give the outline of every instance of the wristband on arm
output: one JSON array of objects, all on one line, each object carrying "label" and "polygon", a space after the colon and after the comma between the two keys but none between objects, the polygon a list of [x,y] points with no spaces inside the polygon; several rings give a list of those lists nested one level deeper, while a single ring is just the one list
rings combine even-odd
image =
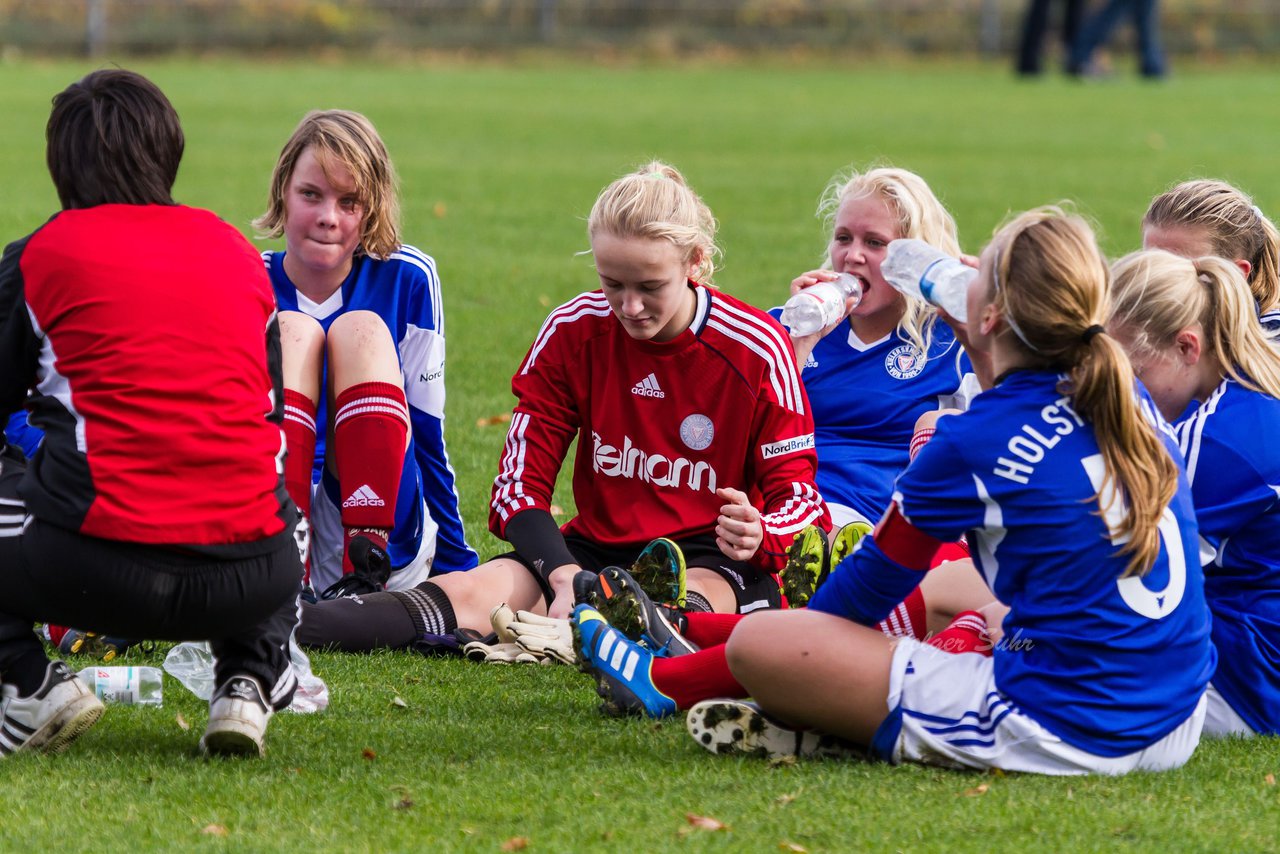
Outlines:
[{"label": "wristband on arm", "polygon": [[512,517],[505,527],[504,534],[522,560],[530,566],[545,592],[549,590],[549,576],[557,568],[571,564],[577,564],[577,560],[568,549],[559,527],[549,512],[536,508],[531,508]]}]

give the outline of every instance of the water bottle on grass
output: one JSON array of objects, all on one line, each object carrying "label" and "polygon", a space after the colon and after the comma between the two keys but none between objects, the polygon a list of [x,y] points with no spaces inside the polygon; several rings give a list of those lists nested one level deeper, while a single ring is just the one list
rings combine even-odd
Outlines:
[{"label": "water bottle on grass", "polygon": [[789,328],[792,337],[799,337],[819,332],[844,317],[846,313],[846,301],[852,297],[857,305],[862,295],[862,288],[858,279],[850,274],[842,272],[834,282],[821,282],[799,291],[785,303],[780,318],[781,323]]},{"label": "water bottle on grass", "polygon": [[111,667],[88,667],[78,672],[77,677],[92,689],[98,698],[108,703],[160,706],[162,702],[162,671],[154,667],[132,667],[115,666]]},{"label": "water bottle on grass", "polygon": [[890,242],[881,266],[882,276],[896,289],[905,294],[920,297],[933,304],[942,308],[952,317],[961,323],[967,320],[966,296],[969,285],[977,277],[978,271],[944,252],[919,239],[898,239]]}]

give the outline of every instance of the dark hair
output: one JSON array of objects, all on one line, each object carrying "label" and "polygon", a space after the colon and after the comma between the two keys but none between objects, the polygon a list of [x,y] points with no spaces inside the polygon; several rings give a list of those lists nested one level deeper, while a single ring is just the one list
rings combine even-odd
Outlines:
[{"label": "dark hair", "polygon": [[63,209],[90,207],[103,204],[174,204],[171,193],[184,148],[184,138],[178,117],[171,103],[154,83],[137,73],[120,69],[94,71],[55,96],[46,130],[47,164]]}]

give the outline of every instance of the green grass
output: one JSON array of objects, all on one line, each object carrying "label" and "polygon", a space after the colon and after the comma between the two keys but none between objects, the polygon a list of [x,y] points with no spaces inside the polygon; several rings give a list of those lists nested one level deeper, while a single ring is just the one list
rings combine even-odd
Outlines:
[{"label": "green grass", "polygon": [[[385,136],[403,181],[406,240],[437,256],[444,282],[449,339],[449,445],[472,541],[488,556],[502,546],[485,532],[487,496],[505,429],[476,422],[510,410],[509,378],[550,306],[594,285],[583,224],[597,190],[624,170],[653,155],[678,164],[720,217],[725,254],[718,284],[762,306],[779,302],[791,277],[818,262],[825,237],[812,212],[820,189],[847,163],[892,162],[921,172],[957,216],[965,249],[975,252],[1008,212],[1067,198],[1097,220],[1109,253],[1136,248],[1140,216],[1152,194],[1185,177],[1213,174],[1246,186],[1273,216],[1280,212],[1274,67],[1180,68],[1170,83],[1152,86],[1122,76],[1102,85],[1015,81],[1001,68],[966,64],[821,66],[780,61],[656,68],[531,61],[521,68],[492,64],[285,64],[211,60],[128,63],[156,79],[180,109],[189,142],[176,193],[186,203],[212,208],[243,230],[262,207],[273,158],[297,120],[309,108],[342,106],[368,113]],[[681,724],[602,720],[587,681],[567,668],[498,668],[396,653],[362,657],[320,655],[314,665],[332,686],[332,708],[322,715],[277,717],[263,762],[204,762],[193,754],[206,712],[172,680],[162,709],[118,707],[62,757],[15,756],[0,767],[0,850],[78,849],[340,850],[495,850],[512,837],[528,837],[530,850],[660,848],[775,850],[782,841],[816,850],[1173,849],[1259,850],[1276,847],[1280,749],[1275,741],[1206,744],[1181,772],[1116,780],[971,776],[928,769],[828,763],[771,768],[763,763],[710,758],[685,736]],[[0,65],[0,237],[15,239],[39,225],[57,206],[44,166],[42,137],[50,98],[90,65],[23,61]],[[729,825],[729,832],[686,831],[685,813],[711,816]],[[209,824],[226,828],[226,837],[201,833]]]}]

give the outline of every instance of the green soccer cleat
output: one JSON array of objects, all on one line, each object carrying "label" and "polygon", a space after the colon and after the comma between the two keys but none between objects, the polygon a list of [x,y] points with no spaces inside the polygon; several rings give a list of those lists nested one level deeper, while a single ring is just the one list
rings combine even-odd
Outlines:
[{"label": "green soccer cleat", "polygon": [[815,525],[810,525],[797,534],[787,553],[787,561],[780,575],[782,592],[791,608],[806,607],[814,594],[830,574],[831,570],[853,551],[861,538],[872,531],[871,526],[861,520],[844,525],[829,544],[825,532]]},{"label": "green soccer cleat", "polygon": [[682,552],[676,543],[666,538],[659,538],[650,542],[639,554],[628,573],[637,581],[645,593],[656,603],[670,605],[682,609],[686,606],[687,584],[687,570]]}]

